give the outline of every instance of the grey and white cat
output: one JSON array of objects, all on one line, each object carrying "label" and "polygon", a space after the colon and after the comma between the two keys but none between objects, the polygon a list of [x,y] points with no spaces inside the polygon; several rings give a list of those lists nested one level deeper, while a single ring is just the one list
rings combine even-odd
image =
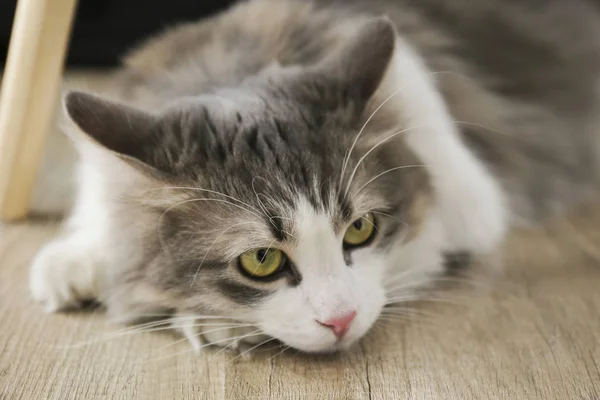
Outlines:
[{"label": "grey and white cat", "polygon": [[231,348],[274,338],[303,351],[318,352],[346,349],[368,331],[388,303],[413,297],[443,271],[447,254],[481,255],[495,251],[511,225],[537,224],[596,195],[599,162],[600,22],[598,2],[580,0],[517,1],[501,0],[339,1],[250,0],[205,21],[183,25],[149,41],[129,57],[114,78],[114,87],[101,95],[71,91],[64,100],[69,132],[80,154],[78,198],[62,234],[41,250],[31,265],[31,293],[49,312],[77,306],[89,298],[103,302],[111,316],[127,323],[152,316],[165,316],[199,349],[202,340]]}]

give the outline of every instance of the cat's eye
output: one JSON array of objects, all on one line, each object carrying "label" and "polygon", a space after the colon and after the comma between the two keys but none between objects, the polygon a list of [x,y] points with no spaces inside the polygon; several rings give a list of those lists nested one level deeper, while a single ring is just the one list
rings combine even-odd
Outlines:
[{"label": "cat's eye", "polygon": [[375,227],[375,219],[371,213],[367,213],[360,218],[354,221],[348,228],[345,233],[343,240],[345,248],[353,248],[368,244],[374,236],[376,230]]},{"label": "cat's eye", "polygon": [[263,278],[268,277],[278,272],[285,262],[285,256],[283,252],[277,249],[265,248],[261,248],[244,252],[239,258],[239,264],[243,271],[251,277],[254,278]]}]

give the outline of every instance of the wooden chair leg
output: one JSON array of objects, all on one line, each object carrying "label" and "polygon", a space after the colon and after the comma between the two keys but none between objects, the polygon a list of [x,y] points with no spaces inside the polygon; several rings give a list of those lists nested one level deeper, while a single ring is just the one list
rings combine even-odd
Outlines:
[{"label": "wooden chair leg", "polygon": [[2,90],[0,96],[0,220],[11,221],[27,216],[31,196],[36,179],[45,143],[45,135],[50,125],[54,120],[56,102],[62,77],[63,64],[77,0],[18,0],[7,61],[2,83]]}]

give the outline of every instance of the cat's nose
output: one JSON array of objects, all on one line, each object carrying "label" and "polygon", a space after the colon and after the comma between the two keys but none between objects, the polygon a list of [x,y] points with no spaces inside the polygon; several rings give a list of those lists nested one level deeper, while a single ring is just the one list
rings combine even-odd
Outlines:
[{"label": "cat's nose", "polygon": [[357,314],[355,310],[342,316],[333,318],[323,322],[317,321],[320,324],[326,327],[331,329],[337,338],[340,339],[346,334],[349,329],[352,322]]}]

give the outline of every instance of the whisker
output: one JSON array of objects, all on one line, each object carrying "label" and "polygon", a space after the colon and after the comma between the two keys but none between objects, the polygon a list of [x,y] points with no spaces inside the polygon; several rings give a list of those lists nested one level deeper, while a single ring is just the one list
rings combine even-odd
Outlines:
[{"label": "whisker", "polygon": [[393,138],[397,136],[418,128],[424,126],[423,124],[410,127],[397,131],[386,137],[377,143],[368,150],[358,161],[351,174],[345,189],[344,196],[347,197],[350,186],[359,167],[367,156],[376,149],[380,146]]},{"label": "whisker", "polygon": [[439,321],[439,319],[422,315],[409,313],[407,314],[389,314],[381,315],[378,320],[379,321],[391,323],[395,323],[399,321],[405,323],[412,325],[416,324],[429,326],[440,329],[444,327]]},{"label": "whisker", "polygon": [[368,181],[355,192],[352,195],[352,197],[356,196],[361,191],[368,185],[380,177],[390,172],[392,172],[398,170],[409,168],[421,167],[425,167],[425,165],[423,164],[417,164],[413,165],[409,165],[401,166],[389,169],[379,174],[372,178]]},{"label": "whisker", "polygon": [[[255,181],[257,178],[262,179],[266,181],[265,179],[259,176],[254,176],[251,183],[252,189],[256,197],[259,204],[259,206],[264,214],[270,219],[271,218],[269,214],[255,188]],[[271,223],[273,224],[272,220]]]},{"label": "whisker", "polygon": [[[175,327],[168,322],[162,322],[161,324],[146,326],[140,329],[132,329],[124,331],[104,334],[97,338],[84,341],[69,345],[66,345],[50,346],[58,349],[70,349],[83,347],[88,345],[101,343],[123,337],[132,335],[162,331],[174,330],[177,328],[181,328],[181,326]],[[212,324],[196,324],[183,326],[183,328],[188,327],[220,326],[224,326],[224,329],[252,326],[252,324],[233,324],[229,325],[222,323],[214,323]]]},{"label": "whisker", "polygon": [[244,336],[240,339],[236,341],[232,341],[232,342],[223,347],[218,351],[211,357],[211,360],[228,349],[239,344],[240,340],[242,340],[247,337],[251,337],[256,336],[263,334],[262,329],[258,329],[254,331],[247,334],[249,335],[245,336]]},{"label": "whisker", "polygon": [[447,283],[467,284],[472,287],[494,291],[498,291],[501,289],[485,281],[478,281],[474,279],[441,276],[437,277],[433,276],[415,281],[403,283],[396,286],[389,286],[395,283],[398,279],[391,280],[386,283],[386,290],[390,292],[420,285],[431,284],[431,285]]},{"label": "whisker", "polygon": [[451,120],[452,123],[462,125],[467,125],[477,127],[496,133],[514,138],[521,139],[523,139],[522,138],[516,135],[501,131],[498,130],[484,125],[472,122],[456,120]]},{"label": "whisker", "polygon": [[[210,329],[206,331],[198,332],[193,332],[193,330],[191,329],[199,327],[192,325],[183,327],[183,328],[192,328],[186,332],[184,332],[184,338],[175,341],[164,346],[158,348],[157,350],[161,350],[172,346],[178,343],[188,340],[196,352],[201,349],[201,343],[197,338],[206,334],[214,332],[217,332],[229,329],[249,327],[254,325],[248,324],[234,325],[230,326],[219,324],[215,324],[211,326],[219,326],[219,328]],[[200,327],[205,327],[202,324]],[[177,327],[181,329],[181,327]]]},{"label": "whisker", "polygon": [[165,190],[171,190],[169,189],[178,190],[183,190],[200,191],[223,196],[232,200],[236,201],[245,206],[253,210],[254,211],[258,212],[259,210],[250,204],[243,201],[235,197],[228,195],[224,193],[212,190],[202,188],[192,187],[186,187],[168,186],[166,187],[162,187],[149,189],[144,191],[143,193],[150,191]]},{"label": "whisker", "polygon": [[[266,252],[268,252],[271,248],[273,245],[277,240],[272,240],[267,248]],[[260,264],[257,264],[257,265],[253,273],[253,274],[256,273],[256,272],[260,266]],[[265,259],[261,260],[261,264],[262,262],[262,261]]]},{"label": "whisker", "polygon": [[[161,357],[142,360],[140,362],[158,361],[174,357],[183,354],[189,353],[193,351],[195,352],[207,347],[211,346],[231,340],[239,340],[252,335],[242,335],[234,337],[224,339],[208,343],[202,344],[198,350],[193,349],[189,349],[184,351]],[[256,336],[263,333],[259,333],[252,336]]]},{"label": "whisker", "polygon": [[[407,301],[430,302],[435,302],[454,305],[465,305],[469,302],[473,300],[469,298],[456,298],[430,297],[429,298],[423,297],[399,297],[395,298],[389,298],[385,305],[390,305],[407,302]],[[456,300],[460,299],[464,302],[461,302]]]},{"label": "whisker", "polygon": [[260,219],[260,215],[241,206],[226,200],[206,198],[199,199],[190,199],[182,201],[168,207],[160,216],[157,222],[157,233],[162,250],[171,258],[170,252],[166,249],[163,237],[160,233],[164,217],[169,212],[176,207],[186,204],[191,203],[205,201],[211,201],[228,204],[234,207],[241,209],[254,215]]},{"label": "whisker", "polygon": [[341,188],[346,168],[349,161],[351,155],[362,133],[366,127],[372,119],[386,103],[404,89],[404,86],[402,86],[387,97],[373,112],[367,119],[359,131],[354,140],[350,148],[347,152],[342,164],[342,167],[339,181],[338,190],[338,195]]},{"label": "whisker", "polygon": [[371,213],[376,214],[383,215],[387,217],[391,218],[397,221],[406,226],[409,224],[406,222],[390,214],[379,211],[370,211]]},{"label": "whisker", "polygon": [[372,222],[363,216],[361,217],[360,218],[360,219],[365,221],[372,225],[375,230],[379,233],[380,232],[376,225]]},{"label": "whisker", "polygon": [[270,361],[274,359],[276,357],[282,354],[291,348],[291,346],[287,345],[282,345],[283,349],[274,355],[268,358],[268,361]]},{"label": "whisker", "polygon": [[233,361],[241,357],[243,357],[251,351],[269,342],[276,340],[276,338],[270,338],[268,339],[267,339],[241,353],[237,356],[232,359],[231,361]]},{"label": "whisker", "polygon": [[194,284],[197,279],[200,269],[202,266],[212,248],[216,243],[225,233],[234,228],[243,225],[256,224],[260,225],[260,223],[252,221],[253,222],[243,222],[232,225],[222,231],[215,239],[211,244],[205,253],[196,270],[193,278],[190,284],[190,288],[192,288]]}]

